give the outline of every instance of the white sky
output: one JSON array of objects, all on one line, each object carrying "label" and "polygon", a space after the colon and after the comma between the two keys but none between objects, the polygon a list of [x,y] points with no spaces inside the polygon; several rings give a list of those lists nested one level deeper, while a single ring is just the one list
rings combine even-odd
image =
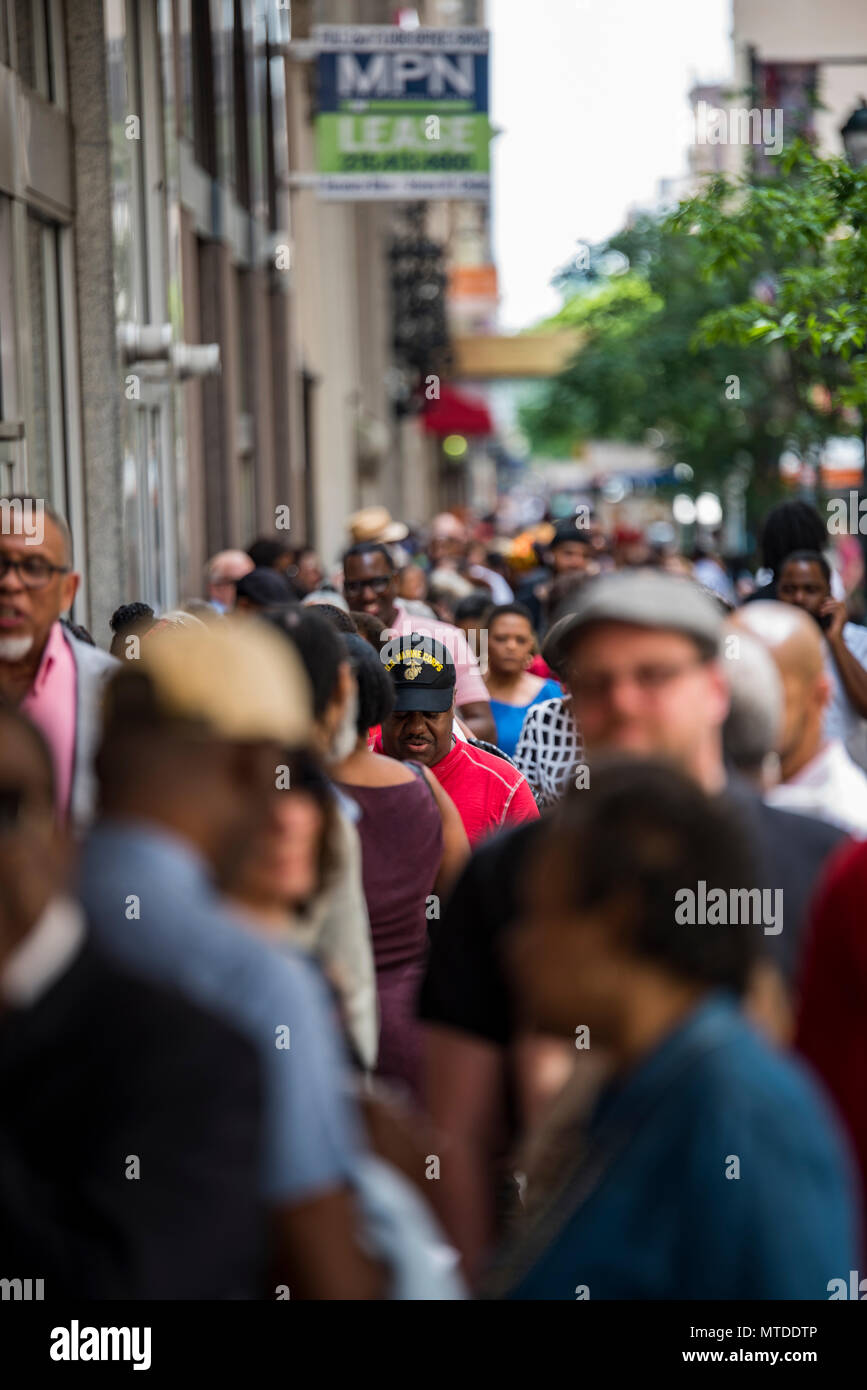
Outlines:
[{"label": "white sky", "polygon": [[514,331],[559,308],[560,299],[548,284],[550,276],[575,253],[578,240],[597,241],[621,228],[630,205],[655,202],[658,179],[686,173],[684,121],[690,115],[686,96],[694,81],[728,80],[731,76],[731,0],[487,0],[487,22],[491,32],[491,117],[503,131],[491,144],[495,260],[500,274],[501,330]]}]

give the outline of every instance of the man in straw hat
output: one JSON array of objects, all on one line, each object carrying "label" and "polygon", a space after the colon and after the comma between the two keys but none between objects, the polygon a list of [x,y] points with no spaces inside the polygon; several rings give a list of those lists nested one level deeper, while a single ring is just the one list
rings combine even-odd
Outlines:
[{"label": "man in straw hat", "polygon": [[355,1198],[366,1159],[357,1111],[344,1088],[344,1062],[321,979],[301,957],[275,949],[226,908],[212,884],[216,869],[242,857],[268,814],[269,800],[293,784],[292,765],[311,737],[311,692],[299,658],[282,636],[251,618],[229,619],[215,628],[154,636],[138,663],[128,663],[109,688],[103,740],[97,762],[103,817],[86,847],[81,888],[96,940],[110,954],[146,978],[169,984],[232,1025],[256,1044],[265,1081],[266,1129],[260,1192],[271,1221],[275,1284],[294,1298],[372,1298],[388,1293],[387,1268],[360,1240],[361,1210]]},{"label": "man in straw hat", "polygon": [[407,526],[403,523],[394,521],[388,509],[383,506],[376,505],[362,508],[347,519],[347,529],[353,545],[368,541],[380,542],[387,545],[402,542],[409,534]]}]

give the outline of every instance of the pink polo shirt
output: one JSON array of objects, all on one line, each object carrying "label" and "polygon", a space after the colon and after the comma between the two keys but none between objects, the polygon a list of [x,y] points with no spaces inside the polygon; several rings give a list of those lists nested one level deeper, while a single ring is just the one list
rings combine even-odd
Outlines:
[{"label": "pink polo shirt", "polygon": [[51,628],[35,678],[20,706],[21,711],[40,729],[48,744],[53,756],[56,785],[56,803],[58,815],[63,822],[68,818],[74,765],[77,700],[77,686],[75,661],[71,648],[64,638],[59,620]]}]

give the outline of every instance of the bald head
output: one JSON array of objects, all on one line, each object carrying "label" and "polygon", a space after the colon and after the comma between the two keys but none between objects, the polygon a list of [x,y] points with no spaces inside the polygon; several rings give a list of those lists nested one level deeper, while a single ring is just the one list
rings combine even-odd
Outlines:
[{"label": "bald head", "polygon": [[234,608],[237,582],[255,568],[253,560],[246,552],[239,550],[224,550],[211,557],[206,567],[207,596],[210,601],[219,604],[222,609],[229,610]]},{"label": "bald head", "polygon": [[726,625],[732,635],[749,634],[762,642],[774,660],[782,682],[784,701],[784,719],[779,748],[782,780],[789,780],[815,757],[823,745],[824,710],[830,697],[831,689],[825,666],[822,636],[816,621],[804,610],[793,605],[769,601],[759,601],[744,606],[729,618]]},{"label": "bald head", "polygon": [[792,605],[769,601],[758,601],[746,605],[735,613],[730,620],[731,626],[751,633],[761,641],[774,657],[781,675],[793,674],[809,681],[817,679],[824,674],[823,642],[819,626],[805,611]]},{"label": "bald head", "polygon": [[736,633],[730,632],[723,644],[723,667],[730,689],[731,704],[723,729],[723,744],[726,760],[740,773],[762,786],[771,775],[770,757],[778,752],[783,725],[784,704],[783,683],[776,664],[765,643],[744,629]]}]

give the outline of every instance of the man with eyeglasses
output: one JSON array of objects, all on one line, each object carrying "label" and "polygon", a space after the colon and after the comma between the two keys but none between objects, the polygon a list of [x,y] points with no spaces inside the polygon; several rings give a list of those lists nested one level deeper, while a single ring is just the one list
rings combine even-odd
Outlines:
[{"label": "man with eyeglasses", "polygon": [[[81,828],[89,821],[94,807],[95,787],[92,764],[98,735],[98,715],[102,687],[117,664],[108,654],[75,638],[59,619],[72,606],[81,578],[73,569],[70,532],[64,519],[40,499],[20,495],[0,500],[3,525],[0,531],[0,699],[18,708],[42,731],[54,758],[56,807],[59,818]],[[38,511],[45,523],[37,530],[16,524],[17,520]]]},{"label": "man with eyeglasses", "polygon": [[351,609],[368,613],[382,623],[383,641],[396,637],[408,637],[415,631],[441,642],[454,660],[456,671],[456,712],[475,739],[496,743],[496,730],[490,707],[490,697],[481,674],[478,661],[461,631],[452,624],[406,612],[397,597],[397,574],[386,546],[378,542],[362,542],[348,549],[343,557],[344,593]]},{"label": "man with eyeglasses", "polygon": [[[759,795],[730,779],[723,758],[722,733],[730,698],[719,654],[723,629],[722,608],[692,581],[647,569],[621,571],[594,579],[577,595],[571,612],[553,625],[542,653],[565,682],[575,745],[566,746],[560,729],[555,753],[574,759],[562,784],[568,795],[579,796],[592,779],[594,760],[611,753],[667,760],[713,796],[724,796],[745,829],[758,863],[757,883],[742,886],[783,891],[782,931],[760,937],[767,954],[761,974],[756,973],[751,1002],[770,1030],[785,1013],[780,977],[790,982],[798,963],[802,925],[825,860],[845,838],[840,831],[817,820],[764,805]],[[430,1093],[428,1099],[431,1117],[452,1143],[459,1182],[450,1199],[468,1270],[476,1273],[495,1231],[494,1172],[502,1120],[496,1106],[520,1029],[519,1013],[503,967],[503,947],[508,928],[518,915],[521,887],[547,826],[545,820],[502,833],[474,853],[458,882],[435,933],[420,1007],[428,1027]],[[532,708],[524,724],[544,711],[550,700]],[[448,1087],[447,1076],[461,1075],[461,1088]]]}]

